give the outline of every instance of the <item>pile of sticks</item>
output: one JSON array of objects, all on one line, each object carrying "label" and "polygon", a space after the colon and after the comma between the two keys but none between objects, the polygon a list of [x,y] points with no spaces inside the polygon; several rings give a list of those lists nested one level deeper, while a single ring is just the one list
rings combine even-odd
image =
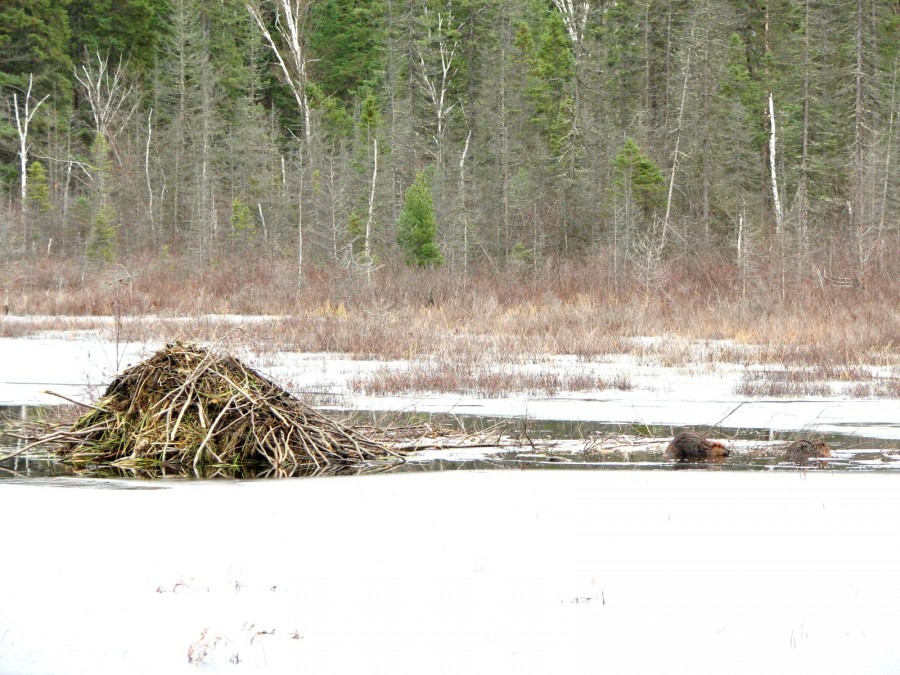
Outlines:
[{"label": "pile of sticks", "polygon": [[247,466],[285,470],[303,467],[319,471],[384,459],[402,460],[402,454],[315,411],[232,356],[219,356],[199,346],[174,342],[142,362],[124,371],[110,384],[103,397],[69,428],[56,430],[44,440],[56,444],[55,452],[64,460],[78,464],[114,463],[123,466],[163,466],[186,469]]}]

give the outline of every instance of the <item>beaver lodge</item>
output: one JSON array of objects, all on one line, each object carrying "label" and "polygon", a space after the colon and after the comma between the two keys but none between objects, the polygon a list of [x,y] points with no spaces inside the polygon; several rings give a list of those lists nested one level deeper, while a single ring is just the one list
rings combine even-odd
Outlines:
[{"label": "beaver lodge", "polygon": [[60,443],[54,451],[64,460],[78,464],[114,463],[119,466],[140,467],[158,466],[195,471],[212,467],[252,467],[264,469],[326,471],[384,459],[402,460],[400,454],[356,431],[322,415],[235,358],[216,355],[200,346],[177,343],[169,345],[148,359],[123,371],[108,387],[103,397],[68,429],[53,434]]}]

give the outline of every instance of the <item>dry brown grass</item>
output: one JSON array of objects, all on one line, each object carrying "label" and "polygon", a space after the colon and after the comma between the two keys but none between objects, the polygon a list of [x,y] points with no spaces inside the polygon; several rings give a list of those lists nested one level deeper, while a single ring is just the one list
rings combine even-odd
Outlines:
[{"label": "dry brown grass", "polygon": [[[865,286],[844,288],[822,285],[814,278],[798,278],[781,287],[779,271],[762,269],[747,291],[728,262],[704,257],[702,264],[684,258],[668,262],[653,294],[624,275],[615,280],[608,259],[601,255],[590,259],[547,264],[535,270],[483,268],[465,279],[448,269],[426,271],[386,267],[376,272],[371,285],[339,268],[310,269],[298,288],[293,260],[269,259],[238,265],[223,261],[198,270],[187,259],[138,259],[101,269],[80,268],[58,260],[16,264],[0,269],[0,288],[8,291],[12,314],[51,314],[51,320],[0,320],[0,336],[22,336],[41,330],[87,327],[123,340],[196,340],[249,347],[261,354],[271,351],[334,352],[358,358],[421,360],[414,371],[395,373],[386,369],[357,387],[372,391],[418,390],[471,391],[498,396],[509,389],[545,392],[628,386],[597,381],[589,372],[553,376],[527,370],[516,381],[507,365],[536,362],[548,355],[570,355],[587,362],[627,353],[643,364],[666,366],[725,362],[791,369],[793,380],[750,376],[746,383],[749,396],[780,389],[793,396],[825,391],[815,383],[838,378],[824,377],[816,369],[847,370],[878,366],[895,372],[900,365],[900,280],[887,274],[869,279]],[[236,324],[208,314],[268,315],[266,320]],[[891,392],[895,389],[888,380],[868,387],[871,392]],[[68,317],[75,315],[118,317],[84,323]]]}]

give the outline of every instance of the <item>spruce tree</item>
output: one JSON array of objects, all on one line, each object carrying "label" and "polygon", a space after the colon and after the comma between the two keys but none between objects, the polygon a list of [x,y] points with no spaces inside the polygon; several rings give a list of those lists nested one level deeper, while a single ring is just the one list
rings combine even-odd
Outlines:
[{"label": "spruce tree", "polygon": [[619,192],[633,201],[645,214],[649,215],[665,203],[665,181],[662,173],[657,164],[642,151],[633,140],[628,138],[614,160],[615,174],[615,186]]},{"label": "spruce tree", "polygon": [[404,251],[405,259],[408,264],[424,268],[429,266],[442,264],[444,259],[435,242],[436,231],[437,231],[432,194],[427,180],[423,172],[418,172],[415,180],[406,191],[403,208],[400,213],[397,234],[398,243]]}]

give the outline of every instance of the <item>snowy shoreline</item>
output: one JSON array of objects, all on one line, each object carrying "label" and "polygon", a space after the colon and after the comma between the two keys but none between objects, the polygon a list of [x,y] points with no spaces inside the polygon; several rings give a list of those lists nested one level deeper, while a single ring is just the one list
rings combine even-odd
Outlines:
[{"label": "snowy shoreline", "polygon": [[[599,375],[625,374],[636,384],[631,391],[564,392],[552,397],[517,395],[499,398],[479,398],[469,395],[363,396],[352,393],[349,382],[381,368],[403,368],[408,362],[350,359],[346,355],[277,352],[258,354],[243,349],[239,356],[293,391],[319,392],[342,408],[377,411],[410,411],[524,418],[655,425],[720,427],[825,434],[847,434],[886,439],[900,439],[900,418],[897,400],[811,397],[750,399],[733,393],[743,368],[733,364],[705,365],[704,369],[640,366],[623,359],[615,363],[586,364],[567,357],[548,357],[541,367],[558,372],[592,367]],[[149,343],[115,343],[84,330],[27,338],[0,338],[0,358],[4,365],[0,379],[0,405],[43,405],[60,403],[59,399],[43,392],[47,390],[86,401],[98,395],[115,374],[162,345]]]}]

